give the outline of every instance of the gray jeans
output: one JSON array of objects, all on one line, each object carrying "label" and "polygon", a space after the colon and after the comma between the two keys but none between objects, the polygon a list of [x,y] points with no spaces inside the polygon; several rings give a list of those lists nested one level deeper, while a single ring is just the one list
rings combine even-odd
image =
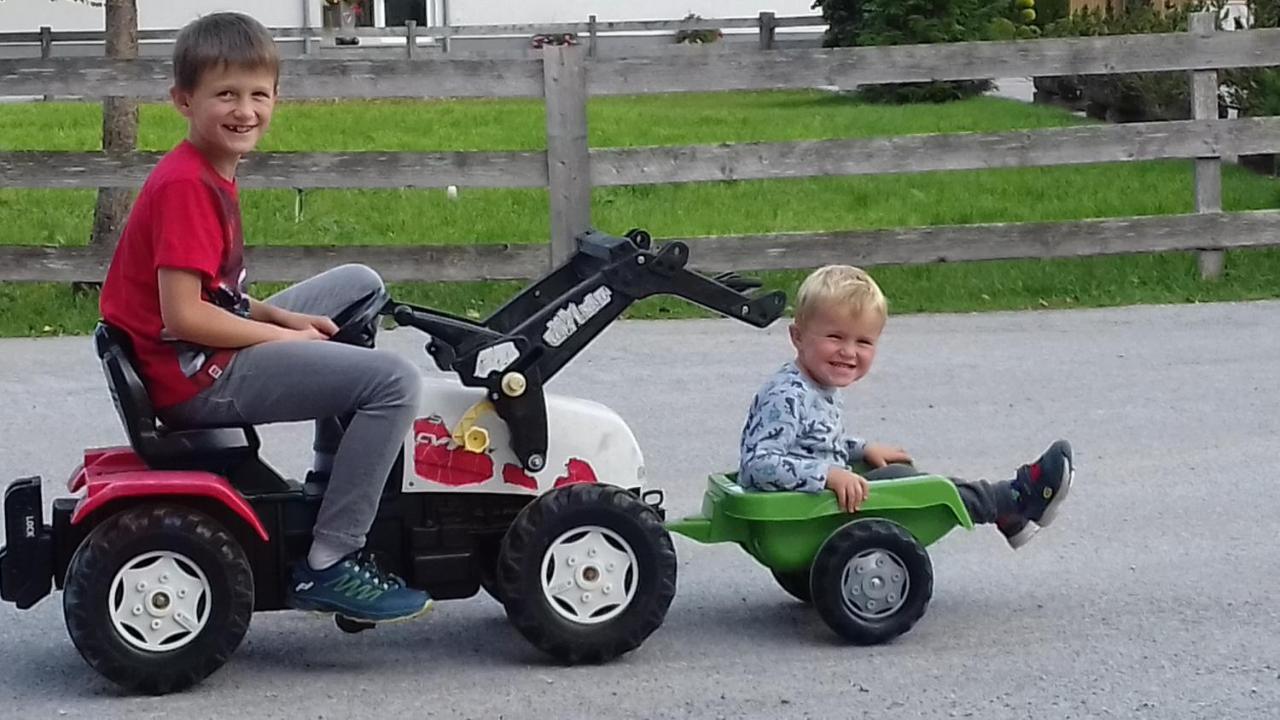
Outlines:
[{"label": "gray jeans", "polygon": [[[998,518],[1017,512],[1009,481],[990,482],[985,480],[967,481],[954,478],[950,478],[956,488],[972,522],[978,524],[995,523]],[[926,474],[910,465],[894,463],[865,473],[864,477],[869,481],[883,480],[917,476]]]},{"label": "gray jeans", "polygon": [[[331,477],[314,529],[314,537],[331,550],[345,554],[362,548],[374,518],[382,487],[400,451],[418,407],[422,383],[418,369],[409,361],[393,353],[331,342],[268,342],[239,350],[221,378],[194,398],[164,411],[165,423],[188,427],[316,420],[315,451],[334,455]],[[383,284],[381,278],[369,267],[351,264],[335,268],[289,288],[267,299],[267,303],[292,311],[331,317]]]}]

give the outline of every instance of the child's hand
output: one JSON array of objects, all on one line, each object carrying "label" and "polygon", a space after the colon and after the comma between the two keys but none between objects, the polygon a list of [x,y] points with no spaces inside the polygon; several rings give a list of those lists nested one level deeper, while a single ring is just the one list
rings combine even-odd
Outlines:
[{"label": "child's hand", "polygon": [[865,446],[863,453],[863,460],[872,467],[879,468],[891,463],[905,463],[909,464],[913,462],[911,457],[904,449],[882,444],[872,443]]},{"label": "child's hand", "polygon": [[282,341],[303,341],[326,340],[330,337],[314,327],[309,326],[301,329],[283,328],[280,329],[280,335],[278,339]]},{"label": "child's hand", "polygon": [[854,513],[869,495],[870,485],[865,478],[844,468],[833,467],[828,470],[826,483],[827,487],[835,492],[840,507],[847,512]]},{"label": "child's hand", "polygon": [[313,330],[321,334],[320,339],[325,339],[336,333],[338,329],[335,323],[329,317],[285,311],[279,318],[279,324],[287,328],[304,332]]}]

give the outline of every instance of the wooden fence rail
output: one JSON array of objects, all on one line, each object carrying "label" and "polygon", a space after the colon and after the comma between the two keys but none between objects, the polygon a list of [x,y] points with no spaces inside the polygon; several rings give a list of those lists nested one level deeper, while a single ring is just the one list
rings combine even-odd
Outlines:
[{"label": "wooden fence rail", "polygon": [[[1276,245],[1280,236],[1280,210],[1232,213],[1195,214],[1048,223],[983,224],[876,230],[685,238],[691,247],[691,263],[696,269],[757,271],[814,267],[827,263],[857,263],[865,266],[1030,258],[1060,258],[1201,249],[1234,249]],[[345,262],[360,262],[374,267],[390,282],[410,281],[433,282],[524,279],[546,268],[547,246],[540,244],[481,244],[461,246],[255,246],[246,251],[255,280],[298,281]],[[85,247],[0,246],[0,277],[7,281],[101,281],[111,258],[107,252]],[[677,238],[659,238],[661,243]]]},{"label": "wooden fence rail", "polygon": [[[531,277],[570,252],[574,235],[590,226],[590,188],[600,186],[981,169],[1181,158],[1196,160],[1196,215],[1096,221],[698,239],[695,258],[707,267],[750,269],[805,267],[836,259],[867,264],[1085,255],[1181,249],[1217,250],[1280,243],[1280,212],[1220,213],[1220,157],[1280,151],[1280,118],[1216,119],[1216,68],[1280,65],[1280,29],[1216,33],[1199,15],[1190,33],[734,54],[709,52],[667,57],[589,59],[583,47],[546,47],[540,60],[295,60],[285,63],[281,86],[290,97],[543,97],[547,105],[547,150],[534,152],[362,153],[263,153],[247,159],[239,176],[245,188],[549,187],[552,234],[550,257],[545,246],[254,248],[255,278],[294,281],[336,262],[359,260],[376,266],[391,280],[453,280]],[[661,92],[782,89],[1020,75],[1099,74],[1136,71],[1186,71],[1192,75],[1194,120],[1171,122],[1087,126],[1015,132],[661,148],[588,148],[585,108],[589,96]],[[168,63],[157,59],[122,62],[66,58],[0,61],[0,88],[7,94],[162,96],[170,80]],[[0,186],[51,188],[136,187],[157,158],[154,154],[0,152]],[[0,280],[99,280],[107,260],[98,249],[0,248]]]},{"label": "wooden fence rail", "polygon": [[[595,149],[589,151],[590,186],[607,186],[908,173],[936,171],[1048,166],[1243,155],[1280,152],[1280,116],[1231,120],[1199,120],[1089,126],[989,134],[965,133],[777,143],[744,143],[709,146]],[[547,153],[539,152],[455,152],[257,153],[244,160],[237,174],[243,188],[311,189],[316,188],[529,188],[549,185]],[[138,188],[162,154],[158,153],[116,154],[59,152],[0,152],[0,186],[65,189],[108,187]]]},{"label": "wooden fence rail", "polygon": [[[735,54],[708,50],[667,57],[600,59],[587,61],[588,91],[592,96],[606,95],[735,90],[772,90],[940,80],[960,80],[1022,75],[1080,75],[1131,72],[1204,70],[1280,65],[1280,28],[1197,35],[1186,33],[816,50],[780,50],[767,53]],[[343,98],[544,97],[541,63],[539,59],[435,59],[361,60],[308,59],[285,62],[280,83],[286,96],[300,98]],[[0,86],[7,95],[56,94],[92,98],[123,95],[155,99],[167,97],[171,74],[168,60],[108,61],[98,58],[0,60]]]}]

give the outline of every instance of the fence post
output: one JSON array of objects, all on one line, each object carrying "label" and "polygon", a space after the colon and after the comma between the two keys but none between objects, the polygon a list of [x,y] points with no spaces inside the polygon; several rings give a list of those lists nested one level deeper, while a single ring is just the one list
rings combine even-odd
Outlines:
[{"label": "fence post", "polygon": [[417,35],[417,25],[416,20],[410,19],[406,21],[406,37],[407,55],[408,59],[413,59],[416,53]]},{"label": "fence post", "polygon": [[589,35],[588,56],[591,58],[596,58],[598,53],[597,46],[598,37],[597,18],[596,14],[591,14],[588,21],[589,29],[588,27]]},{"label": "fence post", "polygon": [[574,253],[576,236],[591,228],[591,186],[586,112],[587,94],[585,63],[581,46],[547,46],[542,49],[547,132],[547,156],[551,225],[550,262],[553,268]]},{"label": "fence post", "polygon": [[[1200,213],[1221,213],[1221,156],[1199,157],[1195,161],[1195,212]],[[1190,71],[1192,117],[1196,120],[1218,119],[1218,74],[1216,70]],[[1222,276],[1225,263],[1225,250],[1201,250],[1198,256],[1200,278],[1206,280],[1216,280]],[[1188,31],[1197,36],[1205,36],[1216,31],[1216,15],[1211,12],[1198,12],[1190,15]]]},{"label": "fence post", "polygon": [[[117,156],[133,152],[137,149],[138,122],[138,103],[136,98],[109,96],[103,99],[103,150],[107,155]],[[138,29],[137,4],[135,0],[105,0],[105,52],[107,57],[114,60],[136,60],[138,56]],[[126,188],[99,188],[90,245],[103,252],[110,252],[117,241],[133,202],[134,190]]]},{"label": "fence post", "polygon": [[[52,32],[50,26],[40,26],[40,45],[41,59],[50,59],[52,52]],[[53,96],[49,94],[45,94],[42,99],[46,102],[53,100]]]},{"label": "fence post", "polygon": [[776,16],[774,12],[770,11],[763,11],[759,13],[758,19],[759,49],[763,51],[773,49],[775,36],[776,20]]}]

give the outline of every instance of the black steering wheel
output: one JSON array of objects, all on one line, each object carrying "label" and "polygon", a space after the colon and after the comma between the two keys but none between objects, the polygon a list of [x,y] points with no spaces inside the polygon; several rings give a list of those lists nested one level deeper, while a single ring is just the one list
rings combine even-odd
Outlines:
[{"label": "black steering wheel", "polygon": [[373,292],[357,300],[332,318],[339,329],[330,337],[330,341],[372,347],[377,327],[376,320],[390,300],[389,294],[384,288]]}]

